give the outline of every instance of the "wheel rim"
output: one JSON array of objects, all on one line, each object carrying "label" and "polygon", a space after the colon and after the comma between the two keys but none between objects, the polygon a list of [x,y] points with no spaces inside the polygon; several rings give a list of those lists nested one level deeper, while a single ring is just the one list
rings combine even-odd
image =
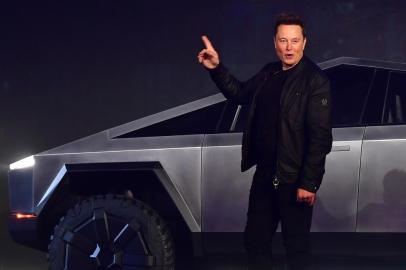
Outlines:
[{"label": "wheel rim", "polygon": [[132,270],[149,268],[155,265],[155,258],[150,251],[140,229],[141,227],[137,221],[133,219],[128,222],[121,218],[107,212],[103,209],[95,209],[92,217],[81,224],[70,230],[65,227],[61,228],[59,235],[66,243],[65,256],[65,269],[95,269],[99,270],[106,269],[114,269]]}]

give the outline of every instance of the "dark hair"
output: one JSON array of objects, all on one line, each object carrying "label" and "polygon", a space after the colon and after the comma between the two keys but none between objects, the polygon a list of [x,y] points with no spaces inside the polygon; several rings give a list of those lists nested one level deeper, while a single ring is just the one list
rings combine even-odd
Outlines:
[{"label": "dark hair", "polygon": [[280,13],[276,18],[274,29],[274,36],[276,36],[278,29],[279,25],[283,25],[281,24],[288,25],[298,25],[301,27],[302,31],[303,37],[306,38],[306,33],[304,25],[304,23],[300,17],[300,16],[297,15],[292,13]]}]

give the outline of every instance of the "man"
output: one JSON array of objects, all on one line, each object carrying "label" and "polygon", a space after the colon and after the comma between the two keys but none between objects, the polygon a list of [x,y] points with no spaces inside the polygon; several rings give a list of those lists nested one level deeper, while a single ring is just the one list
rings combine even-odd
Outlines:
[{"label": "man", "polygon": [[331,104],[329,81],[319,68],[308,58],[304,55],[306,36],[304,25],[301,19],[293,14],[280,14],[277,18],[274,30],[274,40],[275,50],[280,61],[267,64],[252,78],[244,82],[237,81],[220,61],[219,55],[207,37],[201,37],[206,47],[198,55],[198,60],[210,73],[211,77],[226,98],[239,104],[250,104],[249,115],[246,129],[243,135],[241,170],[245,171],[257,164],[250,193],[245,234],[245,245],[249,256],[249,269],[270,269],[271,261],[271,246],[272,238],[280,221],[290,269],[308,269],[309,257],[309,236],[313,207],[316,197],[316,192],[320,186],[324,172],[326,155],[331,151],[332,139],[330,118]]}]

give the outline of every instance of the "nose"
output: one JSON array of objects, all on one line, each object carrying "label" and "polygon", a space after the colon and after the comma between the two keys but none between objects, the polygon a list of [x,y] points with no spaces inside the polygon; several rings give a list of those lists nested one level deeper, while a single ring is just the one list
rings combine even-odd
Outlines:
[{"label": "nose", "polygon": [[291,42],[288,41],[286,45],[286,50],[288,50],[288,51],[292,49],[292,45]]}]

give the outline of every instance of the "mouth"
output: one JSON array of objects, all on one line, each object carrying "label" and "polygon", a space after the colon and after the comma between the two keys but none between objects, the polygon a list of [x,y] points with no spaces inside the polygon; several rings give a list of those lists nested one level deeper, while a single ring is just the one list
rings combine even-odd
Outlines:
[{"label": "mouth", "polygon": [[286,53],[288,54],[284,54],[285,58],[289,60],[293,59],[294,56],[293,53]]}]

